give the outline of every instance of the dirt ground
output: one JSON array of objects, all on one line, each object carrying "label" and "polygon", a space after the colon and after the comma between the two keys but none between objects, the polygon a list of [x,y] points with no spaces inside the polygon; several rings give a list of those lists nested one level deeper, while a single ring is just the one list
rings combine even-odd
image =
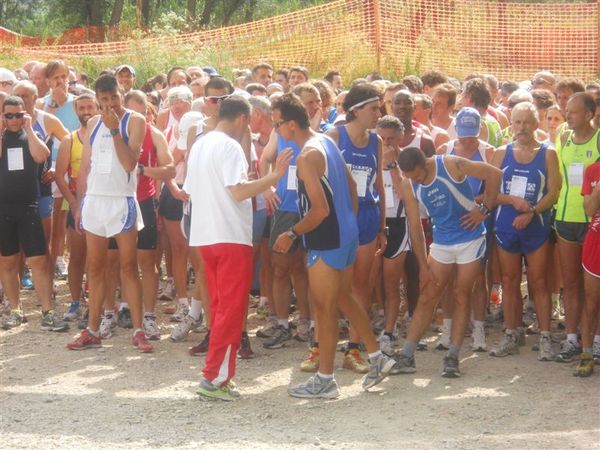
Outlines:
[{"label": "dirt ground", "polygon": [[[239,362],[236,381],[243,398],[234,403],[200,401],[195,393],[204,359],[187,356],[187,348],[201,340],[201,335],[193,333],[185,343],[171,343],[167,337],[172,326],[164,315],[160,316],[163,334],[154,354],[142,355],[130,344],[132,331],[120,329],[101,349],[78,352],[68,351],[63,346],[79,331],[74,328],[60,335],[39,330],[40,315],[33,295],[27,294],[24,303],[29,322],[17,329],[0,332],[0,448],[19,449],[86,448],[90,449],[195,448],[240,449],[335,448],[354,449],[480,449],[579,449],[600,448],[600,369],[589,379],[577,379],[571,375],[575,364],[544,363],[536,361],[536,352],[529,350],[538,337],[529,335],[520,355],[497,359],[464,348],[461,354],[462,379],[441,379],[442,353],[434,350],[435,333],[428,334],[429,351],[416,354],[417,374],[392,376],[366,394],[361,390],[359,376],[341,368],[342,354],[338,354],[336,376],[343,395],[335,401],[309,401],[289,398],[286,387],[308,378],[297,366],[306,353],[306,344],[293,341],[283,350],[264,350],[253,332],[264,323],[253,315],[250,320],[251,339],[257,358]],[[488,329],[488,344],[499,341],[500,325]],[[59,300],[66,303],[66,286],[61,282]]]}]

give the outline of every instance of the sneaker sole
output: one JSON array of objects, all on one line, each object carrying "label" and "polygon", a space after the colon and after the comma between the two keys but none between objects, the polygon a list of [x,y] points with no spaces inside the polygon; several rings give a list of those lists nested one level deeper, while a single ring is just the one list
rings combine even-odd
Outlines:
[{"label": "sneaker sole", "polygon": [[201,388],[196,391],[196,393],[201,399],[212,400],[219,400],[223,401],[232,402],[239,398],[225,394],[225,395],[211,391],[210,391]]},{"label": "sneaker sole", "polygon": [[475,348],[472,348],[472,351],[475,352],[483,353],[487,352],[487,349],[484,347],[479,347]]},{"label": "sneaker sole", "polygon": [[336,399],[340,396],[339,392],[334,393],[318,394],[315,395],[309,394],[293,393],[289,391],[288,390],[288,395],[295,398],[310,399],[330,399],[328,400]]},{"label": "sneaker sole", "polygon": [[442,377],[447,378],[460,378],[461,375],[460,372],[456,372],[452,371],[448,372],[447,371],[443,371],[441,375]]},{"label": "sneaker sole", "polygon": [[263,348],[268,349],[279,349],[285,347],[286,345],[287,339],[286,341],[270,345],[268,345],[265,343],[263,344]]},{"label": "sneaker sole", "polygon": [[103,346],[100,344],[93,344],[82,347],[67,347],[69,346],[65,347],[70,350],[78,351],[96,348],[100,348]]},{"label": "sneaker sole", "polygon": [[382,382],[383,380],[389,376],[391,371],[396,363],[393,359],[390,359],[384,366],[381,371],[381,375],[376,378],[372,380],[369,384],[365,385],[363,385],[363,390],[367,390]]},{"label": "sneaker sole", "polygon": [[69,326],[68,325],[65,327],[54,327],[42,326],[39,328],[43,331],[56,332],[64,332],[69,330]]}]

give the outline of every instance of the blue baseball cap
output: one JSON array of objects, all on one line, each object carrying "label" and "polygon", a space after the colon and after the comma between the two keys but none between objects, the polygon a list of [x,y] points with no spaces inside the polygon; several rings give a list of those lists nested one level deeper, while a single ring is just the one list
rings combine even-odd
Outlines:
[{"label": "blue baseball cap", "polygon": [[458,113],[455,119],[456,133],[458,138],[478,137],[480,133],[480,127],[481,117],[478,111],[471,107],[463,107]]}]

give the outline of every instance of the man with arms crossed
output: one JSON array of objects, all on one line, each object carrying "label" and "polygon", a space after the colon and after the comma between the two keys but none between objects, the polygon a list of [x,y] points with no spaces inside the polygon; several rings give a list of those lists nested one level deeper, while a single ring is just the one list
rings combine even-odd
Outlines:
[{"label": "man with arms crossed", "polygon": [[306,382],[287,390],[291,396],[302,398],[336,398],[340,393],[333,375],[336,346],[339,334],[338,325],[338,307],[354,326],[365,344],[369,353],[370,370],[363,379],[362,386],[366,390],[382,381],[395,364],[394,360],[383,354],[379,349],[372,331],[367,314],[351,294],[352,270],[358,247],[358,226],[356,220],[358,201],[356,186],[336,145],[332,140],[311,130],[308,115],[299,98],[293,94],[285,94],[272,104],[274,127],[286,140],[293,140],[302,150],[296,161],[297,167],[300,221],[278,236],[273,248],[277,252],[287,252],[295,241],[302,235],[308,252],[307,263],[309,274],[309,285],[315,310],[316,325],[320,351],[319,371]]}]

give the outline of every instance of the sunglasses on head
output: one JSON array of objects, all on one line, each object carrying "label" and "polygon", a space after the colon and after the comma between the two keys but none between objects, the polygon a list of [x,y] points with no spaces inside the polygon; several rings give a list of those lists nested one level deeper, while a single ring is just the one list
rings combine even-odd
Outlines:
[{"label": "sunglasses on head", "polygon": [[24,117],[25,113],[21,112],[17,113],[6,113],[5,112],[4,117],[9,120],[16,118],[17,119],[21,119]]},{"label": "sunglasses on head", "polygon": [[205,98],[206,102],[210,104],[217,104],[218,102],[228,98],[229,96],[230,95],[226,95],[222,96],[209,96]]}]

